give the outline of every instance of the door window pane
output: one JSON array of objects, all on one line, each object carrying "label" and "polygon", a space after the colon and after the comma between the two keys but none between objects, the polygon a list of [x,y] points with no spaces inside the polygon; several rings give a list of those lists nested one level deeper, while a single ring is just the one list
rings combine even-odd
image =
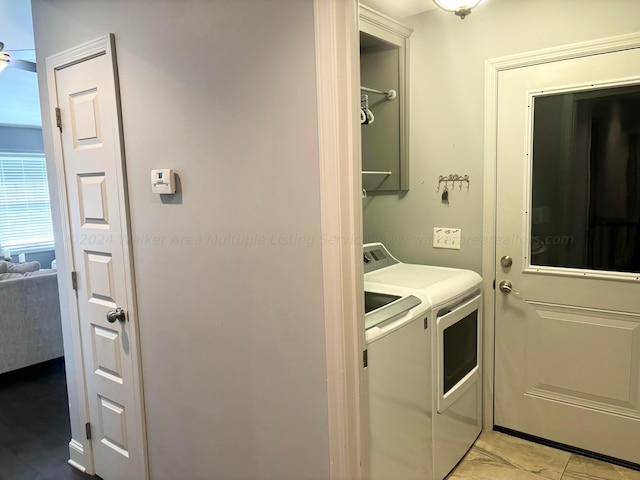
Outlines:
[{"label": "door window pane", "polygon": [[640,85],[573,92],[536,97],[534,101],[530,264],[534,265],[625,272],[640,272]]}]

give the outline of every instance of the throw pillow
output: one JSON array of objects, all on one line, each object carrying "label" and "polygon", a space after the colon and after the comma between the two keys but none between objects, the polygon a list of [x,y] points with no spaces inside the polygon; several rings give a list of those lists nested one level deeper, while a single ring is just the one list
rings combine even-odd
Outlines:
[{"label": "throw pillow", "polygon": [[15,263],[9,263],[6,265],[7,273],[17,273],[24,274],[24,273],[36,271],[40,269],[40,263],[36,261],[20,263],[17,264]]}]

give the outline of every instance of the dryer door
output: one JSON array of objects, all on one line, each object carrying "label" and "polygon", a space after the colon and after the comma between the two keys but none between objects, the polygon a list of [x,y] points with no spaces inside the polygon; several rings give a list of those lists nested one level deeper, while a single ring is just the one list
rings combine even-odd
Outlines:
[{"label": "dryer door", "polygon": [[437,412],[441,414],[479,380],[480,372],[480,321],[479,317],[480,295],[478,295],[450,309],[441,309],[436,320],[437,328]]}]

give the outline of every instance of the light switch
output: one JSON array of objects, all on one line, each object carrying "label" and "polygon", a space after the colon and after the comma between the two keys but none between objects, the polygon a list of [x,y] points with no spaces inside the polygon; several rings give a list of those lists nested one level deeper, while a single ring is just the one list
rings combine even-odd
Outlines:
[{"label": "light switch", "polygon": [[434,227],[433,242],[433,247],[438,248],[453,249],[460,250],[461,246],[461,229],[457,228]]}]

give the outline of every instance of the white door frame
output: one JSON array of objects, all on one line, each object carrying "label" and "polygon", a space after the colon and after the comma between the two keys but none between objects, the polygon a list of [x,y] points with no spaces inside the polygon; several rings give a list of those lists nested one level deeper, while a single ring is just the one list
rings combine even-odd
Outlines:
[{"label": "white door frame", "polygon": [[365,450],[366,434],[362,420],[366,402],[362,356],[365,344],[363,295],[362,230],[360,127],[356,110],[359,106],[359,37],[357,0],[314,0],[319,148],[320,163],[324,306],[327,371],[330,465],[331,478],[335,480],[364,478],[362,455]]},{"label": "white door frame", "polygon": [[[46,70],[49,105],[48,111],[54,150],[55,170],[58,198],[58,213],[61,219],[60,230],[62,242],[61,248],[64,252],[65,264],[68,268],[58,276],[58,281],[66,286],[70,329],[72,338],[72,352],[65,350],[64,354],[74,358],[76,392],[68,391],[69,395],[75,394],[77,405],[78,424],[84,425],[89,422],[89,412],[87,398],[87,390],[85,380],[85,371],[82,352],[82,344],[76,294],[73,285],[71,274],[71,265],[73,259],[70,222],[61,136],[57,132],[57,122],[56,115],[57,97],[55,72],[58,62],[52,63],[47,59]],[[84,438],[73,438],[76,432],[72,432],[72,438],[69,445],[70,451],[70,458],[69,463],[76,468],[89,474],[95,474],[91,442]]]},{"label": "white door frame", "polygon": [[482,269],[485,296],[484,321],[484,367],[485,371],[484,400],[484,429],[492,429],[494,421],[494,376],[495,304],[496,300],[494,284],[496,280],[496,218],[498,204],[496,200],[497,188],[496,180],[497,166],[497,121],[498,99],[498,76],[501,71],[557,61],[613,52],[640,47],[640,32],[567,45],[487,60],[485,64],[484,160],[483,235],[484,240]]},{"label": "white door frame", "polygon": [[[65,351],[65,356],[70,355],[74,358],[76,391],[68,394],[74,395],[77,402],[77,420],[81,426],[87,424],[90,420],[80,322],[76,296],[71,275],[73,259],[69,206],[66,188],[65,168],[61,135],[57,132],[56,109],[58,105],[56,78],[55,73],[58,68],[80,62],[104,54],[113,64],[116,99],[119,103],[117,71],[115,61],[114,34],[109,34],[46,58],[46,71],[49,102],[49,113],[55,160],[55,171],[58,195],[62,249],[67,267],[66,276],[60,275],[58,281],[66,286],[69,309],[69,321],[72,340],[72,352]],[[76,468],[89,474],[95,474],[93,451],[90,443],[84,435],[80,438],[72,438],[69,445],[70,451],[70,464]],[[135,285],[133,281],[133,264],[129,249],[125,249],[125,276],[132,282],[126,287],[133,294],[127,309],[130,313],[130,317],[137,318],[135,292]],[[132,385],[139,402],[140,418],[144,419],[144,410],[142,402],[142,385]],[[137,355],[132,355],[133,368],[138,370],[138,378],[142,379],[140,362]],[[146,449],[143,448],[142,468],[148,478],[148,461]],[[121,128],[118,127],[119,143],[118,155],[124,158]],[[136,328],[131,326],[131,343],[139,345]],[[123,165],[118,167],[119,181],[123,181],[125,173]],[[123,231],[128,231],[128,217],[121,217]],[[141,435],[142,446],[146,445],[144,420]],[[123,202],[123,208],[128,208],[128,202]],[[135,354],[139,354],[139,348],[135,348]],[[118,111],[118,125],[120,120]]]}]

